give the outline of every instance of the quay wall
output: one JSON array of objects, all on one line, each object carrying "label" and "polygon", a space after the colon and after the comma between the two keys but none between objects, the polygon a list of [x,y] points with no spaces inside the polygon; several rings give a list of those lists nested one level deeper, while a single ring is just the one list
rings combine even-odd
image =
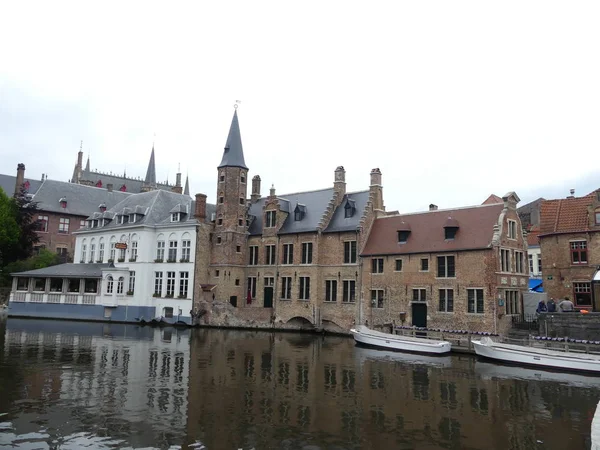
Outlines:
[{"label": "quay wall", "polygon": [[567,313],[543,313],[538,316],[539,336],[560,337],[568,337],[573,339],[592,340],[600,340],[600,313],[594,313],[582,314],[578,312],[571,312]]}]

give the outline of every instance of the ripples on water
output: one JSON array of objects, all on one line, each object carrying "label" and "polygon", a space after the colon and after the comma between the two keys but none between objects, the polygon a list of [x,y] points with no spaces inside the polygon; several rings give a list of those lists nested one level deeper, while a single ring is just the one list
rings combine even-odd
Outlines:
[{"label": "ripples on water", "polygon": [[0,319],[0,447],[33,449],[194,448],[198,450],[275,449],[570,449],[589,448],[590,424],[600,395],[600,378],[515,368],[477,361],[470,357],[424,357],[354,347],[352,339],[284,333],[212,330],[183,330],[60,321]]}]

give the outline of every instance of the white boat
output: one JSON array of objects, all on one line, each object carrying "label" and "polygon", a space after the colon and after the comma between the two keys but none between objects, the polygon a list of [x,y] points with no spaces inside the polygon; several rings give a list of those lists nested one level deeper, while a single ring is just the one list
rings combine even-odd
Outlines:
[{"label": "white boat", "polygon": [[422,365],[441,368],[448,368],[452,366],[452,356],[445,356],[431,355],[416,353],[412,353],[393,351],[389,351],[361,346],[355,346],[355,360],[361,365],[368,361],[375,362],[392,363],[396,363],[412,365]]},{"label": "white boat", "polygon": [[472,341],[476,354],[483,357],[520,365],[532,365],[567,370],[595,372],[600,372],[600,355],[564,351],[495,342],[490,337],[484,337],[478,341]]},{"label": "white boat", "polygon": [[443,354],[450,352],[451,348],[450,342],[437,340],[389,334],[372,330],[365,326],[360,325],[355,328],[350,330],[356,342],[360,344],[399,351],[422,353]]}]

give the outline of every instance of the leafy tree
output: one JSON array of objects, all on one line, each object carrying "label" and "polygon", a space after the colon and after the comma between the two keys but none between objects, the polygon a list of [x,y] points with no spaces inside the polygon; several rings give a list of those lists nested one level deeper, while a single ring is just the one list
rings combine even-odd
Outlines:
[{"label": "leafy tree", "polygon": [[39,225],[36,217],[38,210],[37,203],[33,202],[31,198],[27,196],[27,192],[23,186],[18,195],[13,199],[16,206],[16,221],[21,230],[19,242],[13,257],[12,261],[28,258],[32,255],[34,246],[39,240],[37,232]]},{"label": "leafy tree", "polygon": [[14,256],[19,253],[21,234],[19,224],[17,221],[17,209],[16,202],[8,197],[0,187],[0,268],[9,262],[14,261]]},{"label": "leafy tree", "polygon": [[12,273],[21,272],[43,268],[59,264],[61,263],[59,255],[44,248],[45,249],[40,249],[39,254],[35,255],[23,260],[15,261],[7,265],[0,271],[1,275],[0,284],[3,286],[10,286],[11,279],[10,274]]}]

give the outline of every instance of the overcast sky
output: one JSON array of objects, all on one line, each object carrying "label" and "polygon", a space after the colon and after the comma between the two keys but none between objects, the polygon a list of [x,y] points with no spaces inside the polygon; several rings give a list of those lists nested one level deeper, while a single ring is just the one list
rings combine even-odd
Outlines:
[{"label": "overcast sky", "polygon": [[506,1],[338,1],[267,2],[257,1],[161,2],[160,7],[150,2],[1,2],[0,12],[0,172],[13,174],[19,161],[26,163],[28,177],[69,180],[81,141],[94,169],[144,177],[154,139],[158,179],[174,181],[179,162],[184,175],[189,172],[191,193],[205,192],[214,203],[219,164],[236,100],[242,101],[238,111],[246,161],[252,175],[261,175],[263,196],[273,183],[280,194],[332,186],[335,166],[345,166],[348,191],[368,189],[370,169],[382,168],[385,204],[388,210],[415,211],[434,203],[443,208],[481,203],[489,195],[516,191],[523,203],[539,198],[564,197],[572,187],[579,196],[600,187],[600,2]]}]

